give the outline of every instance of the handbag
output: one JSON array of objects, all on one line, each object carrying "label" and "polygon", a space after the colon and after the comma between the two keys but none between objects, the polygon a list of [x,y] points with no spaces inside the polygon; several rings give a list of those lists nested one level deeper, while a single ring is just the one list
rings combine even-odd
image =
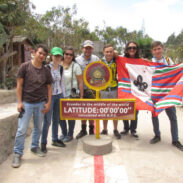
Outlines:
[{"label": "handbag", "polygon": [[80,94],[78,89],[74,88],[73,87],[73,73],[74,63],[72,66],[72,73],[71,86],[71,91],[70,98],[80,98]]}]

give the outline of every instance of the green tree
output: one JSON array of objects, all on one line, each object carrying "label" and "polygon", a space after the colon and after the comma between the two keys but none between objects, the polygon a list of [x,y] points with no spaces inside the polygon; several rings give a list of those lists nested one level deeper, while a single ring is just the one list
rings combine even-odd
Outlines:
[{"label": "green tree", "polygon": [[141,56],[144,58],[151,59],[152,57],[151,49],[152,39],[148,37],[146,38],[140,38],[136,39],[136,43],[137,42],[141,52]]},{"label": "green tree", "polygon": [[6,88],[6,65],[9,58],[13,56],[17,52],[13,52],[13,47],[12,40],[14,36],[16,33],[16,28],[25,24],[25,21],[27,17],[28,17],[30,13],[29,0],[2,0],[0,3],[0,51],[0,63],[1,69],[2,87],[5,88]]}]

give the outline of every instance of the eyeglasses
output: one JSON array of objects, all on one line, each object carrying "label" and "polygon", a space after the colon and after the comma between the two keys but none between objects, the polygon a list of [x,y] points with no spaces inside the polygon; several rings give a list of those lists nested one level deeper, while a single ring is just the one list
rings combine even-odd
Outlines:
[{"label": "eyeglasses", "polygon": [[127,50],[132,50],[130,49],[137,50],[137,47],[133,46],[134,47],[128,47]]},{"label": "eyeglasses", "polygon": [[73,54],[68,53],[63,53],[67,56],[71,56],[72,58]]}]

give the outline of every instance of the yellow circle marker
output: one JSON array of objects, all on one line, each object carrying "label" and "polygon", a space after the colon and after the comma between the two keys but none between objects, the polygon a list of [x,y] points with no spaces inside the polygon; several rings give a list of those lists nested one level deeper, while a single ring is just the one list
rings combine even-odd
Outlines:
[{"label": "yellow circle marker", "polygon": [[84,71],[83,76],[85,84],[89,87],[88,88],[98,91],[106,89],[110,84],[112,79],[112,72],[108,65],[100,61],[97,61],[93,62],[88,65],[87,66]]}]

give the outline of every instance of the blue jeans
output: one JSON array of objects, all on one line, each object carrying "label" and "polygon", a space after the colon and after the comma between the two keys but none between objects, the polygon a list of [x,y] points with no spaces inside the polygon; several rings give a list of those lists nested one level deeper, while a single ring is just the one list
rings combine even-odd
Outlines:
[{"label": "blue jeans", "polygon": [[14,152],[21,155],[23,154],[25,138],[26,137],[26,133],[32,114],[33,114],[34,127],[32,133],[32,138],[31,149],[37,147],[39,147],[39,139],[41,134],[42,128],[42,123],[44,118],[44,114],[42,112],[45,102],[33,103],[31,103],[23,102],[25,112],[22,117],[18,119],[18,127],[15,139]]},{"label": "blue jeans", "polygon": [[[171,108],[166,108],[165,111],[168,116],[169,120],[170,120],[171,132],[172,137],[172,141],[178,141],[178,127],[176,113],[176,108],[174,107],[169,107]],[[153,117],[152,115],[153,129],[156,136],[160,136],[159,124],[159,120],[158,117]]]},{"label": "blue jeans", "polygon": [[129,131],[129,129],[131,133],[136,133],[137,124],[138,118],[138,111],[136,111],[136,119],[135,120],[131,120],[130,126],[129,124],[129,120],[123,120],[124,125],[124,129],[125,131]]},{"label": "blue jeans", "polygon": [[72,137],[74,132],[75,122],[75,120],[68,120],[68,124],[69,128],[68,130],[67,127],[66,120],[61,120],[61,123],[60,123],[63,136],[71,136]]},{"label": "blue jeans", "polygon": [[41,143],[43,144],[47,144],[47,139],[49,127],[51,123],[51,118],[52,120],[52,141],[57,141],[58,139],[58,125],[60,122],[60,99],[64,97],[63,96],[62,94],[57,94],[59,95],[52,95],[52,97],[50,111],[45,114],[44,119],[42,134]]}]

